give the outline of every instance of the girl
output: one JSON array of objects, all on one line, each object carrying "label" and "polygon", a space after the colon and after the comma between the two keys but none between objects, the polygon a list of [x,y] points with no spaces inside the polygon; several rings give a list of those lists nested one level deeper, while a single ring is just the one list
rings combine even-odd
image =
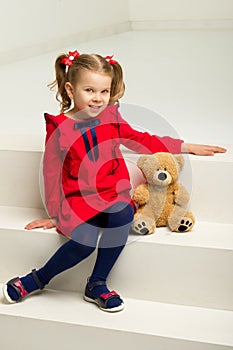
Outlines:
[{"label": "girl", "polygon": [[144,153],[166,152],[177,153],[185,152],[201,155],[212,155],[216,152],[226,152],[224,148],[213,146],[186,144],[181,140],[168,137],[160,137],[134,130],[119,114],[117,101],[124,95],[124,85],[121,65],[110,56],[104,57],[96,54],[80,54],[76,51],[58,56],[55,65],[56,79],[52,86],[57,85],[57,98],[60,102],[62,112],[57,116],[45,114],[47,134],[43,165],[45,196],[46,205],[50,218],[34,221],[26,226],[26,230],[38,227],[50,228],[56,226],[57,230],[70,239],[60,247],[44,266],[22,277],[16,277],[4,284],[3,290],[5,298],[11,303],[21,301],[24,297],[33,292],[44,288],[54,276],[74,266],[90,255],[96,248],[100,227],[103,231],[98,244],[98,253],[93,271],[87,282],[84,298],[87,301],[96,303],[102,310],[112,312],[122,310],[124,306],[123,299],[114,291],[109,291],[106,282],[108,276],[124,247],[126,243],[130,227],[134,214],[133,206],[131,202],[129,174],[119,147],[120,143],[137,152]]}]

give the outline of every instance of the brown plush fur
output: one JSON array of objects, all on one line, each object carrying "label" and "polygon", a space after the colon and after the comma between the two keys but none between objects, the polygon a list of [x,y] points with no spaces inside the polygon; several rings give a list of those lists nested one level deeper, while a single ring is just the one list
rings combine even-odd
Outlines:
[{"label": "brown plush fur", "polygon": [[184,164],[184,158],[180,155],[173,155],[169,153],[161,153],[163,152],[150,155],[140,156],[137,164],[143,173],[147,183],[139,185],[134,191],[133,195],[133,199],[138,208],[135,214],[134,221],[132,225],[132,229],[135,233],[144,234],[150,234],[154,232],[156,227],[167,226],[169,227],[171,231],[182,232],[187,232],[193,227],[195,220],[193,214],[185,209],[185,207],[189,200],[189,194],[183,185],[177,182],[179,174]]}]

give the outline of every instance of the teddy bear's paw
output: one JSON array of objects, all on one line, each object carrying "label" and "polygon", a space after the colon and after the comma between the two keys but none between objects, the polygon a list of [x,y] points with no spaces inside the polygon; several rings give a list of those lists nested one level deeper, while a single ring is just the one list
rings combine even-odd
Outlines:
[{"label": "teddy bear's paw", "polygon": [[150,234],[154,232],[156,227],[155,224],[154,220],[149,217],[145,216],[139,215],[133,223],[132,226],[133,231],[138,234],[143,235],[145,235]]},{"label": "teddy bear's paw", "polygon": [[192,227],[194,223],[193,222],[190,218],[183,218],[180,222],[180,223],[177,229],[178,232],[185,232],[189,231]]},{"label": "teddy bear's paw", "polygon": [[149,229],[146,227],[146,223],[144,221],[140,221],[142,222],[136,224],[135,226],[134,224],[134,230],[135,228],[136,232],[142,235],[145,235],[149,233]]}]

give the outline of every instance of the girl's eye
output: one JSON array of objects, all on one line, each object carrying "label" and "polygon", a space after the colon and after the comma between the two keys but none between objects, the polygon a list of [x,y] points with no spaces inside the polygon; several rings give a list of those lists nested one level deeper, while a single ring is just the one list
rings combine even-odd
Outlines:
[{"label": "girl's eye", "polygon": [[86,91],[89,92],[93,92],[93,89],[91,88],[87,88]]},{"label": "girl's eye", "polygon": [[102,93],[105,94],[109,93],[109,90],[103,90]]}]

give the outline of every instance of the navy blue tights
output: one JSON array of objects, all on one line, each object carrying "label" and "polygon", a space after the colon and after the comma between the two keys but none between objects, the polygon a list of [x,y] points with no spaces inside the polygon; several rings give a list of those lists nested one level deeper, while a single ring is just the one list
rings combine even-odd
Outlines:
[{"label": "navy blue tights", "polygon": [[[62,245],[49,260],[45,265],[36,272],[39,279],[43,285],[47,285],[51,279],[60,273],[76,265],[90,255],[96,249],[98,238],[100,228],[104,228],[99,242],[97,257],[93,271],[90,277],[90,282],[101,281],[106,281],[107,277],[124,247],[127,241],[129,230],[134,214],[131,205],[123,202],[114,205],[104,212],[97,215],[75,229],[72,234],[72,239]],[[31,274],[20,278],[26,290],[30,293],[38,288]],[[97,286],[93,289],[93,296],[97,298],[100,294],[110,292],[105,285]],[[12,288],[8,286],[8,292],[13,300],[17,300],[18,297]]]}]

